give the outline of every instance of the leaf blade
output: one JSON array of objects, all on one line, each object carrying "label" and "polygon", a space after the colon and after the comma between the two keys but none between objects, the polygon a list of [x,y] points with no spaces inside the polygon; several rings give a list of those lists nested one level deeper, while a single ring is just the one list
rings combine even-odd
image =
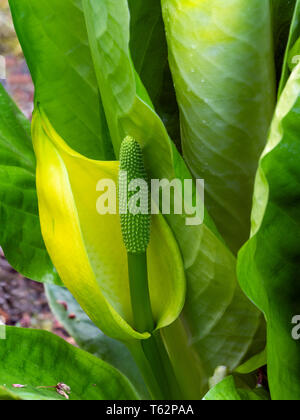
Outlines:
[{"label": "leaf blade", "polygon": [[[46,295],[52,311],[55,316],[82,349],[105,361],[113,366],[125,375],[135,387],[143,399],[149,399],[149,395],[139,371],[131,355],[125,345],[106,336],[96,327],[84,312],[76,301],[67,289],[58,286],[46,285]],[[69,314],[73,314],[77,317],[74,319],[70,319]],[[67,311],[61,303],[62,302],[67,303]]]},{"label": "leaf blade", "polygon": [[35,102],[41,102],[49,118],[56,129],[72,148],[89,157],[97,159],[109,159],[113,157],[110,140],[99,94],[92,60],[88,44],[85,24],[81,7],[81,0],[67,0],[63,2],[56,0],[49,2],[45,0],[34,0],[30,2],[23,0],[10,0],[10,6],[13,17],[15,28],[29,67],[35,87]]},{"label": "leaf blade", "polygon": [[270,0],[253,0],[250,5],[247,0],[234,0],[227,4],[218,1],[205,0],[200,2],[175,0],[163,0],[163,12],[169,48],[169,59],[180,109],[183,155],[194,177],[206,180],[206,206],[228,246],[235,253],[249,237],[251,202],[255,174],[259,157],[265,144],[275,102],[275,75],[273,57]]},{"label": "leaf blade", "polygon": [[35,162],[30,133],[29,122],[17,108],[0,83],[0,213],[0,240],[7,259],[14,268],[24,275],[36,281],[60,284],[61,283],[46,251],[42,237],[38,215],[37,200],[35,182]]},{"label": "leaf blade", "polygon": [[238,400],[242,401],[253,400],[270,400],[266,392],[262,390],[258,390],[242,389],[236,386],[234,377],[231,376],[226,378],[212,389],[208,393],[205,397],[204,400],[208,401],[212,400],[231,401]]},{"label": "leaf blade", "polygon": [[[89,354],[70,345],[61,339],[50,333],[44,331],[24,329],[13,327],[7,327],[7,339],[0,341],[0,352],[2,363],[0,369],[1,383],[6,382],[8,391],[13,390],[13,394],[24,400],[64,400],[54,389],[41,389],[36,387],[55,386],[59,383],[64,383],[71,387],[70,400],[135,399],[138,397],[129,381],[114,368]],[[27,385],[25,388],[19,389],[11,387],[16,383]]]},{"label": "leaf blade", "polygon": [[[299,171],[297,157],[300,153],[298,137],[299,123],[300,89],[300,64],[292,73],[280,98],[272,125],[268,143],[261,159],[256,181],[252,219],[252,237],[240,252],[238,263],[238,270],[240,283],[247,294],[265,314],[267,320],[268,338],[267,352],[268,360],[268,374],[272,398],[281,400],[299,399],[300,394],[299,379],[299,344],[292,336],[292,319],[298,312],[298,305],[300,292],[296,282],[299,257],[298,244],[300,232],[299,227],[299,200],[300,192],[298,183]],[[284,360],[284,370],[282,364]]]}]

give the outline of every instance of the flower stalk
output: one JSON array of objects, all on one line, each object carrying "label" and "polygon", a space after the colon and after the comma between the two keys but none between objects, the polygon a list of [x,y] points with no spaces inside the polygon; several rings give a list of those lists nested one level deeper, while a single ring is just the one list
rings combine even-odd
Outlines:
[{"label": "flower stalk", "polygon": [[123,239],[127,252],[129,281],[133,319],[136,330],[141,333],[148,332],[152,334],[149,339],[140,342],[133,353],[137,358],[150,392],[155,399],[175,399],[180,398],[180,392],[173,368],[159,331],[155,331],[155,324],[152,310],[148,279],[147,250],[150,240],[151,219],[148,188],[140,188],[140,208],[138,212],[132,208],[132,199],[136,192],[137,181],[141,187],[141,180],[147,187],[148,181],[144,165],[142,151],[138,142],[131,137],[126,137],[121,146],[120,152],[119,197],[121,227]]},{"label": "flower stalk", "polygon": [[148,280],[147,257],[147,250],[150,239],[150,234],[151,218],[149,210],[149,200],[147,188],[141,191],[140,206],[140,212],[136,213],[131,206],[131,202],[134,192],[130,187],[137,181],[144,181],[147,187],[147,175],[144,166],[142,152],[138,142],[128,136],[123,142],[120,152],[119,193],[121,227],[123,239],[127,251],[131,298],[134,323],[136,330],[142,333],[146,331],[151,333],[154,329],[154,323],[151,305]]}]

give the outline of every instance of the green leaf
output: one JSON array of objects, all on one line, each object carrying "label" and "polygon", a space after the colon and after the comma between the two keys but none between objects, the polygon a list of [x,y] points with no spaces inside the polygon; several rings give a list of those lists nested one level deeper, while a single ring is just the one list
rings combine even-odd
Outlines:
[{"label": "green leaf", "polygon": [[[59,383],[63,383],[71,387],[70,400],[134,400],[138,398],[132,386],[124,376],[113,367],[93,356],[68,344],[63,340],[52,334],[44,331],[24,329],[13,327],[6,327],[7,339],[0,341],[0,356],[1,360],[0,371],[0,385],[6,386],[6,391],[24,400],[64,400],[54,389],[37,388],[43,386],[55,386]],[[27,386],[21,389],[13,388],[12,384],[20,384]]]},{"label": "green leaf", "polygon": [[92,60],[88,44],[85,24],[82,11],[81,0],[29,0],[9,0],[15,27],[32,76],[35,87],[35,101],[41,103],[50,120],[55,128],[72,148],[86,156],[97,159],[109,159],[113,157],[110,140],[99,94]]},{"label": "green leaf", "polygon": [[164,27],[161,10],[160,0],[128,0],[128,5],[130,13],[130,49],[132,58],[135,68],[148,92],[154,104],[160,95],[162,90],[165,66],[168,67],[168,55]]},{"label": "green leaf", "polygon": [[[254,341],[256,345],[255,352],[260,352],[265,347],[265,334],[260,325],[264,322],[259,312],[254,307],[241,290],[236,279],[236,261],[229,251],[226,252],[222,245],[217,243],[212,235],[206,232],[205,238],[198,245],[207,252],[200,253],[195,264],[188,272],[189,281],[185,308],[183,315],[184,321],[187,322],[190,340],[200,359],[207,380],[211,377],[218,366],[225,366],[231,372],[244,360],[251,356],[251,347]],[[201,277],[198,276],[201,270]]]},{"label": "green leaf", "polygon": [[266,141],[268,130],[274,107],[275,85],[270,0],[233,0],[229,3],[216,0],[203,0],[199,2],[184,0],[162,0],[163,12],[169,48],[169,58],[181,114],[181,127],[183,154],[193,175],[197,178],[205,179],[206,205],[218,228],[233,252],[237,252],[240,247],[249,237],[251,204],[254,180],[258,160]]},{"label": "green leaf", "polygon": [[45,248],[40,229],[35,182],[35,161],[30,134],[29,122],[17,108],[0,83],[0,213],[0,243],[10,264],[18,271],[33,280],[61,284]]},{"label": "green leaf", "polygon": [[223,400],[223,401],[227,400],[231,401],[238,400],[244,401],[251,400],[262,400],[266,401],[270,399],[267,393],[262,389],[258,389],[254,390],[237,388],[234,377],[230,376],[226,378],[212,389],[211,389],[205,397],[204,400],[208,401],[213,400]]},{"label": "green leaf", "polygon": [[286,48],[289,36],[291,22],[292,20],[296,3],[297,0],[272,0],[273,18],[274,46],[275,44],[275,58],[277,73],[277,78],[279,82],[281,78],[283,60],[285,55]]},{"label": "green leaf", "polygon": [[239,278],[242,286],[247,294],[265,314],[267,320],[268,334],[267,354],[268,358],[268,375],[272,398],[276,400],[300,400],[300,342],[293,339],[292,334],[292,318],[299,313],[300,289],[298,279],[299,268],[300,214],[299,156],[300,152],[299,132],[300,128],[300,64],[294,70],[280,98],[272,125],[268,143],[260,161],[255,188],[252,221],[252,237],[240,252],[238,266]]},{"label": "green leaf", "polygon": [[[210,217],[206,213],[203,225],[186,226],[186,214],[165,216],[177,240],[183,256],[187,282],[187,301],[185,306],[187,334],[192,336],[190,342],[201,343],[193,348],[189,345],[190,352],[203,350],[204,360],[209,359],[208,368],[208,375],[204,377],[204,383],[208,381],[208,376],[218,365],[220,359],[231,368],[235,368],[247,353],[260,322],[260,314],[241,292],[237,284],[235,271],[236,261],[218,234]],[[143,146],[145,162],[149,175],[152,179],[191,179],[191,175],[170,139],[162,122],[153,109],[147,93],[137,76],[130,57],[129,42],[130,35],[129,26],[129,12],[126,0],[115,1],[107,0],[100,2],[92,0],[83,1],[92,53],[94,58],[99,87],[108,119],[108,124],[117,157],[121,142],[126,135],[134,136]],[[204,304],[207,311],[211,310],[211,317],[204,315]],[[240,328],[241,322],[245,324],[243,329]],[[228,350],[230,341],[233,349]],[[222,316],[226,317],[222,326]],[[226,333],[224,340],[224,324]],[[204,327],[202,332],[199,326]],[[205,335],[205,340],[201,341]]]},{"label": "green leaf", "polygon": [[[278,95],[280,97],[281,94],[289,77],[291,73],[289,66],[289,62],[291,50],[296,42],[300,36],[300,1],[297,0],[294,7],[294,11],[292,21],[290,27],[289,35],[287,45],[285,51],[283,66]],[[296,64],[299,62],[299,58],[295,57],[296,61],[293,63]]]},{"label": "green leaf", "polygon": [[134,66],[150,96],[156,110],[162,119],[173,141],[180,147],[180,137],[179,114],[175,91],[169,66],[168,59],[168,52],[160,0],[128,0],[128,4],[130,12],[130,42],[129,46]]},{"label": "green leaf", "polygon": [[266,365],[267,365],[267,353],[266,349],[260,353],[254,356],[247,361],[236,369],[235,372],[241,374],[247,374],[253,372],[258,369]]},{"label": "green leaf", "polygon": [[[47,298],[50,305],[51,309],[55,316],[82,349],[92,354],[109,363],[120,371],[128,378],[138,391],[141,396],[145,399],[149,399],[148,393],[140,373],[131,355],[125,345],[104,335],[92,322],[84,312],[71,294],[67,289],[60,287],[47,284],[46,289]],[[75,314],[76,319],[70,319],[69,314]],[[61,303],[66,302],[68,307],[67,311]]]}]

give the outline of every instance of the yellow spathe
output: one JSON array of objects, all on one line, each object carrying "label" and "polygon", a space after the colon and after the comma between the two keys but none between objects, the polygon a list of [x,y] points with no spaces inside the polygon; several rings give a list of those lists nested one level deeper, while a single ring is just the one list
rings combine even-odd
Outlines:
[{"label": "yellow spathe", "polygon": [[[37,187],[42,234],[49,254],[63,282],[96,325],[106,334],[114,338],[124,341],[149,338],[149,332],[141,334],[134,330],[132,316],[127,268],[127,256],[121,233],[119,215],[101,215],[97,212],[96,203],[101,193],[97,192],[96,187],[100,179],[112,179],[117,186],[119,162],[115,161],[110,162],[90,160],[71,149],[55,131],[41,109],[35,111],[32,126],[32,134],[37,163]],[[183,307],[185,295],[185,279],[182,261],[179,249],[171,231],[161,215],[152,216],[151,240],[148,251],[149,281],[151,301],[156,327],[161,328],[171,324],[179,315]]]}]

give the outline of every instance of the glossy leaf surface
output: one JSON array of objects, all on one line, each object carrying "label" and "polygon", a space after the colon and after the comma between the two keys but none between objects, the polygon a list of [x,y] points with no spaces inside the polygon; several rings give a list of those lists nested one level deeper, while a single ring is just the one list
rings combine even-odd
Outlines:
[{"label": "glossy leaf surface", "polygon": [[105,160],[113,157],[107,126],[97,85],[95,73],[87,38],[87,34],[82,9],[81,0],[29,0],[9,0],[15,26],[35,87],[35,102],[41,102],[52,124],[65,140],[69,146],[88,157]]},{"label": "glossy leaf surface", "polygon": [[218,228],[234,254],[249,237],[251,203],[254,179],[258,160],[265,144],[274,106],[275,86],[270,1],[266,0],[233,0],[225,2],[220,0],[163,0],[162,4],[169,48],[169,56],[181,117],[181,127],[183,154],[190,169],[195,178],[204,178],[206,183],[206,205]]},{"label": "glossy leaf surface", "polygon": [[[44,331],[24,329],[13,327],[7,327],[7,339],[0,341],[0,355],[1,359],[0,374],[0,385],[4,385],[6,389],[0,390],[0,400],[3,393],[5,400],[9,395],[11,399],[19,398],[25,400],[65,400],[64,396],[59,395],[54,388],[37,388],[40,387],[55,387],[59,382],[68,385],[71,389],[70,400],[105,400],[109,399],[118,400],[137,400],[137,394],[127,379],[118,371],[106,363],[91,355],[68,344],[63,340],[52,334]],[[23,388],[14,388],[12,384],[27,385]]]},{"label": "glossy leaf surface", "polygon": [[269,396],[264,390],[260,389],[253,390],[247,389],[237,388],[234,377],[232,376],[226,378],[212,389],[208,393],[203,400],[209,401],[214,400],[231,401],[235,401],[239,400],[242,401],[269,400]]},{"label": "glossy leaf surface", "polygon": [[[50,305],[51,309],[55,316],[82,349],[90,353],[113,366],[123,373],[131,382],[142,397],[149,400],[149,395],[146,389],[144,382],[138,369],[133,359],[125,345],[104,335],[92,322],[84,312],[69,291],[65,288],[47,284],[46,288],[47,298]],[[75,318],[69,316],[75,314]],[[64,307],[66,303],[67,309]]]},{"label": "glossy leaf surface", "polygon": [[299,118],[300,108],[300,64],[294,70],[280,98],[272,125],[269,140],[261,159],[256,182],[252,220],[252,237],[240,252],[238,268],[240,281],[242,286],[247,294],[266,315],[268,330],[268,344],[267,348],[268,368],[268,374],[272,398],[276,400],[300,399],[299,370],[300,362],[299,341],[295,340],[292,335],[293,326],[292,321],[299,311],[300,292],[298,279],[299,265],[299,251],[300,229],[299,199],[300,195],[299,180],[299,159],[300,147],[299,136],[300,122]]}]

